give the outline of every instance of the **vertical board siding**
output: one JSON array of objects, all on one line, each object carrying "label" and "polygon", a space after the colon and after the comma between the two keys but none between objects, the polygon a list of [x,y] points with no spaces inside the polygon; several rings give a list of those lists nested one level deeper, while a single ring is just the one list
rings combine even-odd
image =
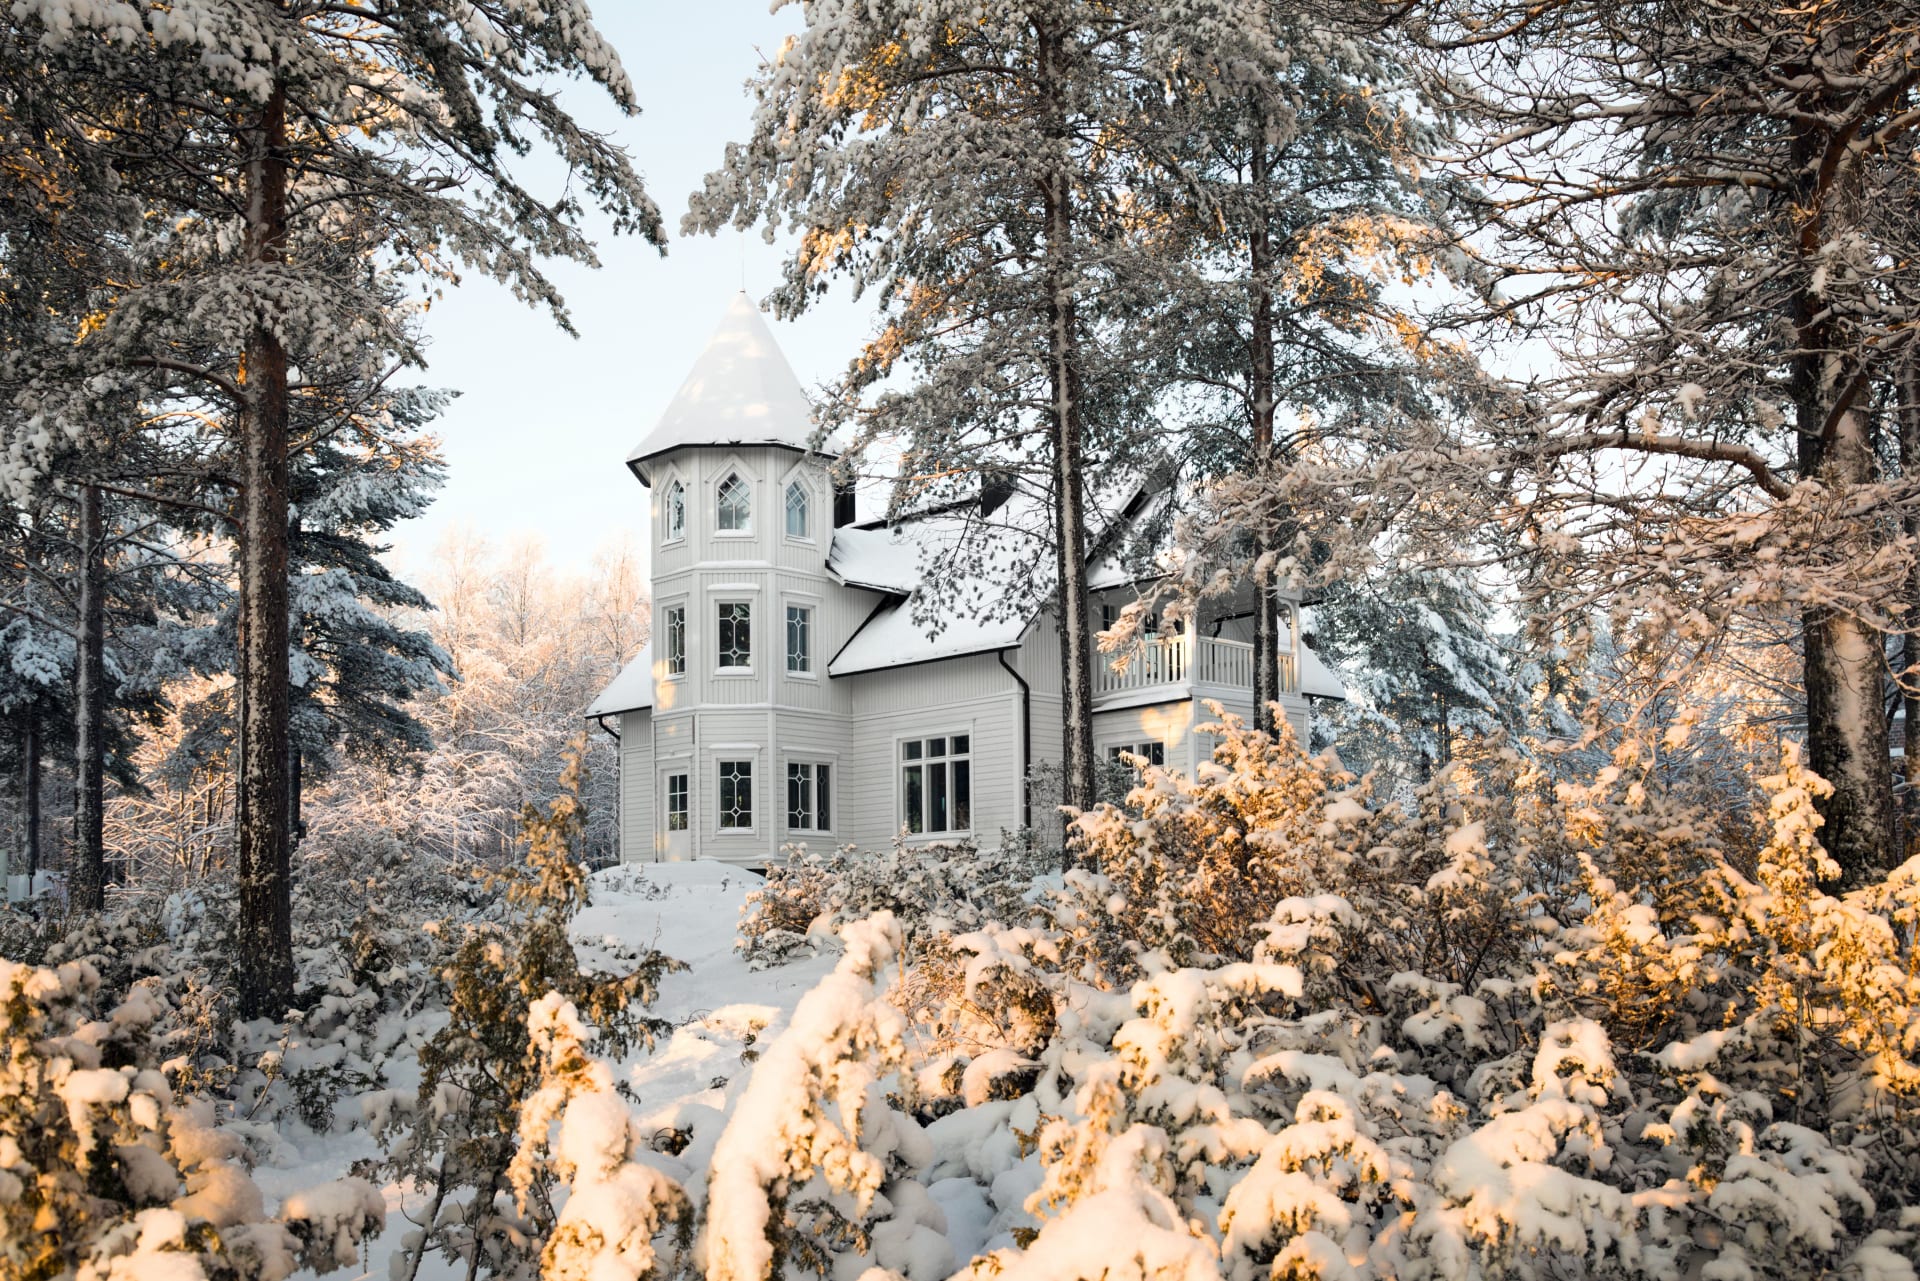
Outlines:
[{"label": "vertical board siding", "polygon": [[651,861],[654,853],[653,780],[653,740],[651,711],[644,710],[624,712],[620,718],[619,768],[620,824],[620,856],[623,861]]},{"label": "vertical board siding", "polygon": [[[651,861],[662,835],[657,791],[663,767],[684,763],[691,781],[689,855],[761,867],[792,842],[883,848],[896,837],[901,817],[898,743],[903,739],[967,732],[972,738],[973,839],[989,846],[1021,824],[1025,764],[1057,772],[1063,744],[1060,656],[1054,609],[1042,611],[1007,658],[1031,689],[1029,755],[1023,756],[1021,687],[992,653],[831,679],[826,668],[884,597],[840,584],[825,568],[833,534],[831,481],[821,460],[774,447],[691,447],[658,464],[648,512],[656,626],[674,603],[687,609],[687,672],[667,680],[663,635],[656,657],[653,710],[624,713],[620,754],[622,858]],[[1164,741],[1170,766],[1191,771],[1210,754],[1212,743],[1193,731],[1211,715],[1192,701],[1096,712],[1096,751],[1120,742]],[[832,831],[792,833],[787,826],[786,767],[798,759],[832,766]],[[752,674],[717,677],[717,604],[732,597],[753,603]],[[748,833],[718,828],[718,764],[737,757],[754,761],[754,827]],[[715,529],[717,484],[736,469],[753,487],[751,536],[722,538]],[[790,602],[813,607],[812,680],[786,672],[785,611]],[[810,489],[811,538],[790,538],[785,533],[785,485],[798,476]],[[685,538],[666,544],[663,496],[676,478],[687,490],[687,528]],[[1308,710],[1304,698],[1285,699],[1288,719],[1305,742]],[[1208,691],[1235,694],[1229,709],[1250,719],[1252,708],[1245,691]],[[1057,829],[1058,823],[1036,795],[1035,824]],[[1098,597],[1124,606],[1132,592],[1112,589]],[[1234,636],[1245,622],[1228,619],[1220,634]]]}]

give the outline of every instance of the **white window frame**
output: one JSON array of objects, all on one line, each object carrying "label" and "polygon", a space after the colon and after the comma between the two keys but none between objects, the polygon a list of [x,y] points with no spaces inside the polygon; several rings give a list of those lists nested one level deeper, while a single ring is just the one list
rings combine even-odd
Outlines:
[{"label": "white window frame", "polygon": [[[683,479],[676,473],[670,473],[667,483],[662,490],[662,545],[667,546],[684,542],[687,536],[687,487]],[[673,523],[676,492],[681,526],[676,532]]]},{"label": "white window frame", "polygon": [[[894,743],[894,793],[896,817],[895,830],[904,833],[905,840],[921,842],[936,842],[969,838],[974,830],[977,779],[971,767],[977,758],[973,750],[974,727],[971,723],[944,731],[926,731],[896,736]],[[948,775],[948,799],[950,815],[954,805],[951,765],[955,760],[964,760],[968,767],[968,824],[964,827],[952,827],[941,830],[927,830],[925,823],[932,790],[926,783],[924,745],[933,738],[946,740],[948,755],[933,758],[945,767]],[[907,771],[911,764],[905,755],[908,743],[923,744],[923,755],[916,760],[922,767],[921,815],[922,831],[911,830],[906,804]],[[952,753],[951,744],[955,736],[968,738],[968,750],[963,754]]]},{"label": "white window frame", "polygon": [[[802,473],[789,474],[781,489],[781,523],[784,538],[789,542],[814,543],[818,503],[814,488]],[[803,531],[798,534],[790,528],[791,496],[794,490],[800,491],[805,503]]]},{"label": "white window frame", "polygon": [[[1158,739],[1142,738],[1106,743],[1102,749],[1107,760],[1123,764],[1128,763],[1115,753],[1120,753],[1141,757],[1156,768],[1166,768],[1166,758],[1169,745]],[[1150,749],[1159,749],[1162,759],[1158,763],[1151,760]]]},{"label": "white window frame", "polygon": [[[714,749],[712,766],[715,780],[715,833],[719,836],[755,836],[760,830],[758,822],[761,807],[758,798],[759,772],[758,767],[759,755],[757,751],[723,747]],[[730,826],[725,823],[725,808],[726,786],[723,772],[728,766],[746,765],[748,772],[748,824],[744,826]]]},{"label": "white window frame", "polygon": [[[713,511],[712,532],[715,539],[750,539],[754,537],[754,524],[757,495],[753,473],[739,460],[730,458],[722,467],[709,492]],[[731,529],[722,526],[720,514],[720,495],[729,480],[737,479],[746,490],[746,523],[743,528]]]},{"label": "white window frame", "polygon": [[[754,635],[754,598],[729,593],[710,596],[711,613],[715,623],[713,638],[715,646],[711,656],[715,677],[736,677],[751,676],[754,672],[753,658],[758,647]],[[730,665],[723,662],[721,610],[733,606],[745,606],[747,610],[747,665]]]},{"label": "white window frame", "polygon": [[[817,655],[820,651],[818,627],[820,612],[817,598],[800,598],[790,597],[783,599],[781,614],[781,635],[784,674],[791,679],[812,681],[817,679]],[[806,615],[807,642],[806,659],[808,666],[803,670],[792,667],[792,653],[789,642],[791,624],[788,615],[791,610],[803,610]]]},{"label": "white window frame", "polygon": [[[662,624],[661,636],[662,640],[661,658],[664,669],[663,680],[677,682],[686,680],[691,643],[689,600],[684,596],[665,600],[660,603]],[[680,668],[677,672],[672,669],[672,614],[677,610],[681,613],[680,639],[681,645]]]},{"label": "white window frame", "polygon": [[[685,831],[691,834],[694,818],[692,779],[694,773],[691,761],[684,761],[663,767],[659,770],[661,781],[661,830],[663,834]],[[672,826],[672,781],[675,777],[684,780],[684,786],[682,798],[684,806],[682,813],[684,824],[678,828]]]},{"label": "white window frame", "polygon": [[[838,792],[841,772],[837,759],[809,754],[798,754],[787,757],[782,774],[783,823],[788,832],[830,836],[835,830],[834,824],[839,814]],[[793,783],[793,772],[797,767],[812,771],[809,781],[815,825],[810,827],[795,826],[792,822],[791,790]],[[827,770],[827,823],[819,823],[820,798],[819,775],[820,770]]]}]

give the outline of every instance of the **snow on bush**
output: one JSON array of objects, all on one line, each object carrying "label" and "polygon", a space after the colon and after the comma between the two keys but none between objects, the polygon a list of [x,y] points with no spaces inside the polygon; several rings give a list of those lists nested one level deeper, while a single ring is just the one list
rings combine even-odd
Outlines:
[{"label": "snow on bush", "polygon": [[359,1242],[382,1226],[385,1202],[364,1180],[347,1179],[287,1197],[276,1217],[266,1215],[263,1196],[242,1162],[247,1147],[240,1131],[218,1123],[210,1100],[177,1096],[150,1035],[165,1006],[148,988],[136,988],[117,1006],[99,1009],[99,974],[83,962],[40,968],[0,959],[0,1250],[0,1274],[26,1278],[89,1281],[280,1281],[298,1268],[327,1271],[357,1262]]},{"label": "snow on bush", "polygon": [[882,1087],[905,1059],[904,1020],[875,990],[903,946],[899,923],[885,912],[843,927],[844,955],[833,972],[801,1000],[788,1026],[760,1059],[712,1153],[704,1211],[705,1275],[709,1281],[766,1281],[798,1267],[827,1276],[839,1259],[870,1259],[915,1281],[936,1281],[952,1268],[952,1253],[944,1238],[945,1221],[915,1177],[928,1166],[932,1150],[920,1128],[890,1102]]},{"label": "snow on bush", "polygon": [[1044,857],[1030,847],[1008,840],[1001,849],[983,850],[971,843],[911,843],[897,839],[887,851],[862,851],[851,845],[817,852],[802,845],[789,847],[787,861],[769,869],[764,886],[750,893],[740,921],[738,948],[754,966],[776,965],[802,954],[811,954],[842,925],[883,911],[892,912],[911,942],[942,931],[971,929],[992,919],[1006,920],[1021,910],[1022,900],[1039,872]]},{"label": "snow on bush", "polygon": [[[1752,1278],[1831,1274],[1910,1279],[1920,1196],[1915,1068],[1920,1049],[1913,929],[1920,865],[1843,898],[1825,894],[1813,799],[1823,786],[1789,750],[1771,788],[1770,839],[1751,879],[1714,847],[1715,823],[1682,810],[1626,765],[1583,788],[1552,789],[1513,752],[1443,775],[1407,808],[1376,809],[1338,765],[1228,723],[1215,767],[1190,780],[1149,770],[1130,808],[1104,807],[1078,820],[1101,871],[1074,874],[1048,904],[1052,933],[1019,949],[1023,1011],[1044,988],[1056,1005],[1031,1091],[1016,1101],[977,1101],[935,1124],[936,1170],[967,1169],[993,1216],[975,1277]],[[1012,1133],[1018,1166],[981,1163],[974,1116]],[[991,989],[974,982],[951,989],[976,1023]],[[969,1137],[960,1154],[940,1142],[947,1131]]]},{"label": "snow on bush", "polygon": [[[1092,863],[1050,883],[1010,866],[994,887],[964,851],[948,869],[924,853],[806,860],[749,905],[748,921],[838,936],[839,965],[791,1010],[757,1004],[740,1062],[699,1094],[635,1099],[621,1064],[649,1044],[639,1013],[670,964],[649,952],[631,975],[585,973],[566,934],[585,892],[571,807],[532,816],[533,860],[507,896],[428,929],[410,903],[303,930],[307,1009],[286,1027],[233,1029],[165,969],[215,928],[210,909],[108,919],[39,940],[39,963],[2,970],[9,1055],[0,1072],[0,1271],[48,1277],[274,1277],[349,1261],[379,1217],[381,1195],[355,1180],[286,1199],[271,1217],[245,1162],[326,1098],[336,1128],[362,1115],[421,1227],[383,1244],[404,1276],[435,1251],[477,1276],[728,1281],[991,1278],[1452,1280],[1699,1277],[1701,1281],[1912,1280],[1920,1230],[1920,859],[1844,894],[1831,893],[1815,803],[1826,785],[1786,751],[1755,838],[1726,853],[1727,816],[1701,814],[1664,792],[1629,745],[1590,781],[1555,783],[1519,752],[1499,744],[1385,807],[1335,761],[1225,723],[1214,763],[1191,780],[1149,768],[1128,800],[1076,819]],[[390,1089],[418,1052],[421,1090]]]}]

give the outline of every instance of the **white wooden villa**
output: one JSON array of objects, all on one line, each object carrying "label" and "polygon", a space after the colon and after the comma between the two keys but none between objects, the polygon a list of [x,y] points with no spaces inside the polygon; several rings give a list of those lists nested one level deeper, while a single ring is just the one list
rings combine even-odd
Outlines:
[{"label": "white wooden villa", "polygon": [[[810,449],[810,402],[756,309],[740,294],[655,429],[630,453],[626,464],[649,491],[654,639],[595,700],[585,715],[619,734],[622,857],[629,862],[712,858],[758,868],[778,859],[787,843],[883,845],[894,839],[998,841],[1001,832],[1050,821],[1026,793],[1030,768],[1058,762],[1062,748],[1059,652],[1051,610],[999,610],[990,584],[952,604],[929,626],[915,596],[925,564],[965,540],[1001,540],[1000,563],[1040,563],[1038,548],[1025,547],[1018,502],[983,497],[990,520],[946,506],[894,524],[855,521],[851,493],[835,493],[827,456]],[[1251,718],[1251,618],[1219,605],[1192,625],[1142,642],[1123,672],[1103,668],[1096,680],[1095,750],[1192,770],[1212,749],[1194,727],[1207,721],[1206,699]],[[1343,697],[1341,684],[1300,641],[1298,625],[1288,627],[1282,661],[1285,712],[1304,740],[1309,697]],[[1135,596],[1133,580],[1108,556],[1089,579],[1098,608],[1109,618]],[[1135,493],[1116,515],[1131,515],[1142,499]]]}]

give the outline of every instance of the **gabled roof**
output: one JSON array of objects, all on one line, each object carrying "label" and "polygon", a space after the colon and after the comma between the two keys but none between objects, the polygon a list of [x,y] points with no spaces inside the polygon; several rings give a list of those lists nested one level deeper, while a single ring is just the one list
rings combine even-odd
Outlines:
[{"label": "gabled roof", "polygon": [[[887,597],[827,666],[830,676],[908,666],[940,659],[1013,648],[1056,593],[1050,506],[1039,496],[1017,492],[982,517],[976,504],[948,504],[903,518],[888,528],[839,528],[829,552],[828,569],[843,582],[883,593]],[[1103,549],[1108,532],[1131,510],[1143,485],[1131,476],[1088,495],[1092,548]],[[917,593],[929,564],[938,565],[945,594],[937,632],[929,636],[927,625],[914,617]]]},{"label": "gabled roof", "polygon": [[650,643],[642,647],[636,656],[593,701],[583,715],[589,719],[652,707],[654,691],[652,647]]},{"label": "gabled roof", "polygon": [[682,447],[771,445],[807,452],[813,432],[812,405],[757,308],[743,292],[736,296],[701,356],[652,431],[628,454],[627,463],[644,484],[652,485],[652,459]]}]

